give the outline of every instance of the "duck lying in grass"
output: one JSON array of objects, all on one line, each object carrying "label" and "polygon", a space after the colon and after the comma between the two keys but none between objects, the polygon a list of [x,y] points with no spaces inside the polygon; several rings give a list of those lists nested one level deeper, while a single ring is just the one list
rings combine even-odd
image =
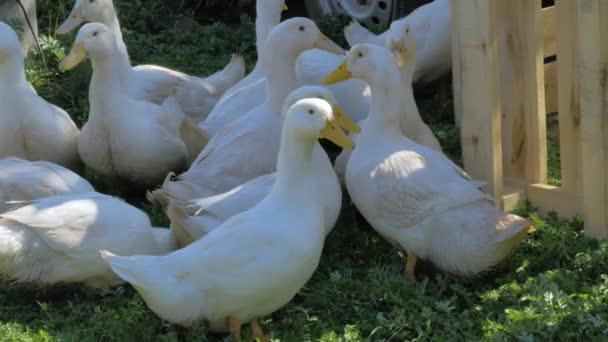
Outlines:
[{"label": "duck lying in grass", "polygon": [[0,213],[16,208],[19,204],[10,202],[21,201],[28,201],[51,196],[66,194],[92,192],[94,191],[93,187],[85,180],[71,171],[53,163],[44,161],[32,162],[14,157],[9,158],[0,159]]},{"label": "duck lying in grass", "polygon": [[146,214],[120,200],[94,192],[55,196],[23,203],[19,209],[0,214],[0,277],[15,283],[21,283],[42,286],[64,283],[80,283],[93,287],[115,286],[122,283],[122,279],[115,275],[101,257],[99,250],[108,250],[122,255],[145,254],[157,255],[169,252],[175,247],[169,229],[153,229]]},{"label": "duck lying in grass", "polygon": [[[374,229],[400,249],[407,251],[407,276],[413,280],[417,258],[428,259],[444,272],[463,277],[471,277],[494,267],[510,254],[533,228],[528,221],[520,217],[497,210],[492,197],[478,188],[481,183],[473,181],[459,168],[440,152],[418,144],[407,138],[400,129],[400,104],[401,91],[398,67],[391,52],[383,47],[362,43],[353,47],[343,65],[327,77],[326,83],[334,83],[354,77],[367,81],[372,88],[373,105],[346,168],[346,186],[353,202]],[[406,32],[405,42],[400,50],[402,65],[414,64],[415,52],[408,49],[413,34],[410,27]]]},{"label": "duck lying in grass", "polygon": [[196,124],[186,117],[173,96],[168,98],[160,105],[134,99],[124,93],[120,85],[121,77],[119,44],[116,37],[107,26],[97,23],[90,23],[82,27],[77,36],[73,47],[60,66],[64,70],[72,69],[89,56],[93,66],[93,73],[89,93],[90,113],[79,139],[78,148],[81,157],[85,164],[97,173],[102,175],[126,180],[134,184],[146,187],[159,184],[169,172],[186,169],[189,161],[194,159],[202,149],[207,140]]},{"label": "duck lying in grass", "polygon": [[327,138],[341,146],[350,146],[352,142],[337,126],[329,103],[319,99],[306,99],[298,102],[289,109],[284,123],[277,166],[277,178],[270,193],[255,207],[231,218],[201,239],[186,248],[162,257],[135,256],[129,257],[116,256],[117,253],[104,253],[104,257],[114,271],[133,285],[153,311],[170,322],[186,326],[203,318],[209,320],[211,331],[230,331],[238,341],[241,323],[252,322],[254,334],[261,339],[265,338],[255,319],[272,313],[288,303],[312,276],[319,262],[327,230],[324,220],[323,194],[318,191],[317,167],[324,167],[328,173],[332,172],[331,165],[316,165],[313,151],[320,137]]},{"label": "duck lying in grass", "polygon": [[210,140],[188,171],[174,179],[168,178],[161,188],[150,195],[151,199],[166,206],[170,198],[182,201],[217,195],[227,191],[256,177],[275,171],[276,161],[280,143],[282,108],[288,95],[297,87],[295,72],[296,59],[303,51],[317,47],[337,54],[344,53],[342,49],[322,34],[314,22],[306,18],[292,18],[276,26],[271,32],[265,44],[265,49],[273,52],[262,56],[267,89],[264,102],[224,128]]},{"label": "duck lying in grass", "polygon": [[[181,246],[186,246],[208,233],[236,214],[250,209],[266,197],[273,187],[277,175],[276,172],[255,178],[225,193],[210,197],[192,200],[188,202],[170,201],[167,212],[171,222],[171,227]],[[323,215],[328,234],[334,226],[339,216],[342,196],[340,185],[337,181],[335,173],[331,169],[331,163],[321,145],[317,143],[314,147],[313,154],[313,171],[317,180],[315,184],[325,210]],[[331,104],[336,122],[341,127],[353,132],[359,132],[358,126],[351,122],[339,107],[337,101],[331,92],[326,88],[318,86],[306,86],[297,89],[289,95],[285,103],[285,108],[289,108],[300,100],[311,98],[316,98],[324,100]]]},{"label": "duck lying in grass", "polygon": [[391,33],[401,34],[406,26],[411,26],[415,34],[415,39],[418,51],[412,77],[413,83],[433,81],[450,72],[452,60],[451,43],[451,9],[450,0],[435,0],[430,3],[420,7],[404,18],[393,22],[388,30],[378,36],[372,33],[355,21],[345,28],[344,35],[351,46],[362,43],[367,43],[384,46],[387,37]]},{"label": "duck lying in grass", "polygon": [[175,95],[179,88],[181,93],[187,94],[178,98],[180,104],[187,115],[196,121],[204,119],[211,111],[225,91],[243,78],[245,71],[245,66],[243,58],[235,55],[224,69],[207,78],[200,78],[155,65],[143,65],[132,67],[129,58],[127,48],[124,42],[120,26],[112,0],[77,0],[69,16],[59,28],[56,33],[64,34],[87,22],[101,23],[107,26],[116,36],[117,54],[117,63],[115,67],[120,69],[121,83],[125,88],[130,96],[137,100],[161,104],[167,97]]},{"label": "duck lying in grass", "polygon": [[73,168],[79,167],[80,161],[77,150],[77,140],[80,132],[68,114],[62,109],[43,100],[26,80],[24,66],[24,56],[19,39],[15,31],[7,25],[0,21],[0,158],[14,156],[30,160],[48,160],[66,167]]}]

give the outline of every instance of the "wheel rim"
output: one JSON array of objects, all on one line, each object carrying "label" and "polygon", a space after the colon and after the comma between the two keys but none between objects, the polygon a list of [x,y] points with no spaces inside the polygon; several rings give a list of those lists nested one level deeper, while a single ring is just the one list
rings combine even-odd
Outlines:
[{"label": "wheel rim", "polygon": [[365,26],[369,28],[373,28],[382,30],[387,28],[392,20],[393,4],[393,0],[316,0],[323,15],[338,14],[348,15],[360,22]]}]

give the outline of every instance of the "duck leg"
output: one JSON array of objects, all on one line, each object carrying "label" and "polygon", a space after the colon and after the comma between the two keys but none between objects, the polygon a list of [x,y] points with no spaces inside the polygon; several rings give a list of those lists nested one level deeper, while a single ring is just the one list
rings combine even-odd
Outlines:
[{"label": "duck leg", "polygon": [[250,322],[252,331],[255,338],[262,342],[268,342],[271,340],[266,336],[265,336],[257,320],[256,321],[255,319]]},{"label": "duck leg", "polygon": [[241,329],[242,323],[237,319],[235,319],[230,317],[226,320],[228,320],[228,325],[229,331],[233,338],[237,342],[241,340]]},{"label": "duck leg", "polygon": [[415,277],[415,268],[417,260],[417,256],[410,252],[408,252],[407,255],[407,261],[406,265],[405,276],[410,282],[414,283],[416,282]]}]

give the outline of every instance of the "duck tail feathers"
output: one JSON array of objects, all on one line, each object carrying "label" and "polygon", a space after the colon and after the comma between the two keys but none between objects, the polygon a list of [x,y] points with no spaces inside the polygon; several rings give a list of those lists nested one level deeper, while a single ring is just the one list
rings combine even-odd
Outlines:
[{"label": "duck tail feathers", "polygon": [[351,23],[344,28],[344,35],[348,43],[351,47],[355,45],[368,42],[369,38],[372,33],[370,32],[357,21],[354,19]]},{"label": "duck tail feathers", "polygon": [[215,88],[217,96],[222,96],[227,90],[233,86],[242,79],[244,78],[245,74],[245,62],[242,56],[237,54],[233,54],[230,61],[223,69],[212,75],[207,78],[206,80],[209,85]]},{"label": "duck tail feathers", "polygon": [[180,201],[170,201],[170,202],[167,208],[167,215],[171,221],[170,228],[178,243],[180,248],[183,248],[191,244],[197,240],[191,233],[190,229],[188,228],[189,224],[189,215],[186,211],[187,203]]},{"label": "duck tail feathers", "polygon": [[187,148],[188,154],[189,163],[192,163],[198,156],[207,144],[210,138],[204,131],[189,118],[184,118],[184,119],[180,128],[180,133],[182,140]]}]

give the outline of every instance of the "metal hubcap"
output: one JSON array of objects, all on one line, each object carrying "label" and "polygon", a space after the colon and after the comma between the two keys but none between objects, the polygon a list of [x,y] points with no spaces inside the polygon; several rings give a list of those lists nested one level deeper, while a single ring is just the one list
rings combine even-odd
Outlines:
[{"label": "metal hubcap", "polygon": [[393,8],[393,0],[317,0],[323,14],[327,15],[336,13],[350,16],[358,21],[368,28],[382,30],[387,28],[392,20]]}]

